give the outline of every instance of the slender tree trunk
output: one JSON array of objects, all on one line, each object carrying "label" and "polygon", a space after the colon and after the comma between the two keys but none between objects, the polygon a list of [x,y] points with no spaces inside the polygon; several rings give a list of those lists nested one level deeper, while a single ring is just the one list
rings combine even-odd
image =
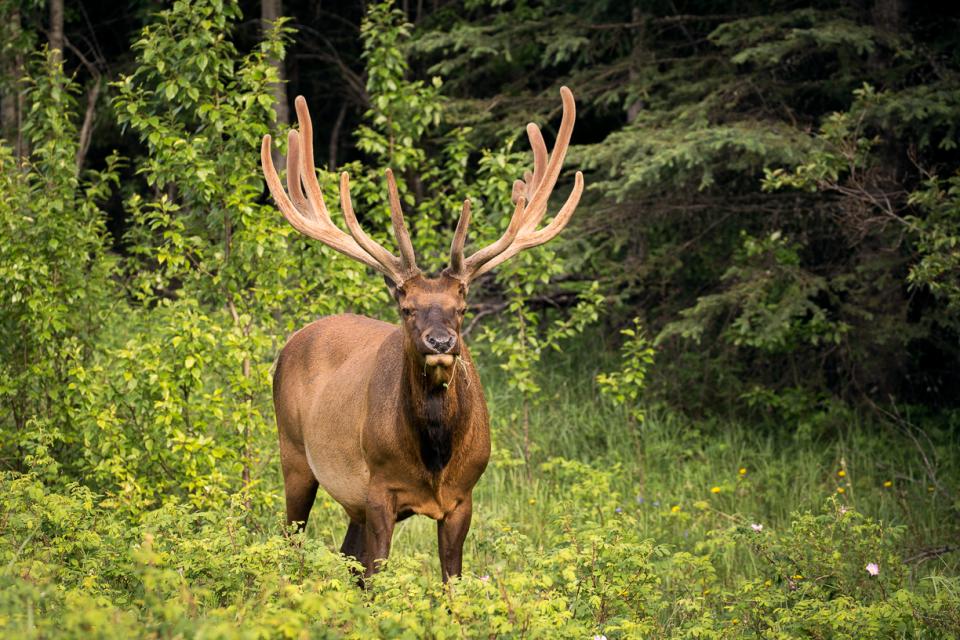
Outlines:
[{"label": "slender tree trunk", "polygon": [[64,44],[81,62],[91,75],[91,81],[87,95],[87,104],[81,128],[79,134],[78,145],[76,155],[76,166],[78,176],[82,170],[92,138],[97,102],[102,86],[102,75],[99,67],[105,62],[99,58],[95,58],[95,62],[90,60],[65,37]]},{"label": "slender tree trunk", "polygon": [[30,153],[29,145],[23,134],[23,121],[25,109],[25,90],[23,83],[25,65],[24,54],[20,52],[15,56],[16,74],[15,78],[16,114],[16,141],[15,152],[19,162],[23,163]]},{"label": "slender tree trunk", "polygon": [[63,62],[64,38],[64,7],[63,0],[51,0],[49,8],[50,27],[49,30],[49,48],[53,57],[55,62],[59,64]]},{"label": "slender tree trunk", "polygon": [[[270,64],[276,69],[278,81],[272,85],[272,89],[276,114],[276,124],[282,128],[289,123],[290,117],[286,87],[286,76],[283,59],[269,59]],[[263,34],[265,38],[274,27],[274,23],[282,15],[282,0],[261,0],[261,16]],[[274,162],[279,165],[280,161],[279,150],[274,146],[273,155]]]},{"label": "slender tree trunk", "polygon": [[341,104],[337,117],[331,130],[328,152],[328,166],[330,171],[334,171],[337,166],[337,160],[340,131],[346,116],[347,104],[345,99]]},{"label": "slender tree trunk", "polygon": [[87,97],[87,105],[82,125],[79,136],[79,141],[76,156],[76,162],[77,174],[79,175],[82,170],[85,160],[92,138],[94,120],[96,113],[96,106],[101,86],[101,80],[98,74],[94,78]]},{"label": "slender tree trunk", "polygon": [[20,80],[22,76],[22,55],[19,51],[20,27],[20,16],[19,7],[13,6],[8,13],[4,12],[0,16],[8,25],[7,32],[10,40],[13,44],[12,51],[2,59],[2,76],[9,84],[0,97],[0,136],[17,146],[17,153],[19,157],[19,104]]},{"label": "slender tree trunk", "polygon": [[[251,505],[249,490],[251,479],[252,456],[251,447],[251,434],[249,421],[245,417],[241,435],[242,440],[240,454],[242,462],[241,479],[244,492],[244,504],[249,511]],[[251,328],[250,321],[244,325],[235,305],[232,292],[225,291],[226,299],[226,306],[236,326],[240,328],[244,336],[248,338]],[[232,248],[232,221],[227,213],[224,220],[224,265],[229,264]],[[241,373],[244,379],[251,378],[251,361],[249,353],[245,353],[241,363]],[[245,392],[242,397],[248,408],[253,406],[254,400],[251,393]]]},{"label": "slender tree trunk", "polygon": [[906,2],[903,0],[876,0],[873,5],[872,10],[872,15],[874,26],[881,30],[893,33],[899,33],[901,30],[901,23],[905,10]]},{"label": "slender tree trunk", "polygon": [[[638,67],[644,54],[645,27],[642,24],[636,28],[632,58],[630,63],[629,78],[632,85],[638,83]],[[638,98],[627,108],[627,122],[632,123],[640,113],[644,104],[642,98]],[[631,17],[633,23],[640,24],[642,17],[642,13],[639,8],[634,8]]]}]

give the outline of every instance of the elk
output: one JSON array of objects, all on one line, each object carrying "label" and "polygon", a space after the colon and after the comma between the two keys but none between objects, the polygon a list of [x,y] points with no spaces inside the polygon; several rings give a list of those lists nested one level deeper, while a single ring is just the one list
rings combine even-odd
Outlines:
[{"label": "elk", "polygon": [[462,572],[462,547],[472,519],[472,490],[487,466],[490,452],[489,418],[481,383],[461,334],[469,283],[519,252],[551,240],[569,223],[584,189],[581,171],[565,204],[551,221],[539,230],[568,147],[575,119],[575,101],[569,89],[562,87],[563,116],[553,151],[549,156],[540,129],[532,123],[526,127],[534,158],[534,170],[513,184],[514,211],[505,233],[496,241],[465,258],[464,248],[470,217],[470,201],[465,199],[450,249],[449,266],[432,278],[418,268],[392,171],[385,171],[397,257],[364,233],[353,210],[347,173],[340,174],[340,203],[349,235],[333,223],[323,198],[314,167],[312,124],[304,97],[295,100],[299,128],[288,135],[287,186],[285,191],[271,159],[271,136],[263,136],[261,159],[266,183],[281,212],[296,230],[381,273],[400,311],[400,326],[354,314],[322,317],[295,333],[282,349],[276,364],[273,387],[288,523],[304,527],[320,485],[344,508],[349,521],[341,552],[362,562],[364,579],[378,570],[379,561],[388,558],[395,523],[417,513],[438,520],[438,543],[443,581]]}]

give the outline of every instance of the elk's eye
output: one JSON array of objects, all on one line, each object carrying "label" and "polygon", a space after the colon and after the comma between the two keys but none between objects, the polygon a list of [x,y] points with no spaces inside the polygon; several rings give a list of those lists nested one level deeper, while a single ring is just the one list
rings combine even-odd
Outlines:
[{"label": "elk's eye", "polygon": [[466,308],[464,307],[462,308],[457,309],[457,314],[461,316],[462,316],[465,314]]},{"label": "elk's eye", "polygon": [[402,315],[405,317],[411,317],[416,314],[415,313],[415,309],[409,308],[401,308]]}]

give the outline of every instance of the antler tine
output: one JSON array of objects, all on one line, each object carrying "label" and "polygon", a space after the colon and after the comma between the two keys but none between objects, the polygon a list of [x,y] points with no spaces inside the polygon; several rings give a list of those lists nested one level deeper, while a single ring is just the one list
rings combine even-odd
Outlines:
[{"label": "antler tine", "polygon": [[516,240],[505,250],[478,267],[472,277],[476,278],[493,269],[500,264],[523,250],[544,244],[558,235],[566,226],[575,211],[581,197],[584,185],[582,172],[577,171],[573,190],[562,208],[550,223],[544,228]]},{"label": "antler tine", "polygon": [[[578,204],[583,190],[583,177],[581,172],[577,172],[573,190],[558,214],[543,230],[535,231],[546,214],[548,201],[559,176],[570,141],[576,115],[576,108],[572,92],[566,87],[560,89],[563,106],[563,115],[553,151],[548,155],[539,127],[532,123],[526,127],[534,157],[534,172],[525,174],[525,180],[514,182],[512,197],[517,206],[507,231],[497,242],[476,252],[462,263],[462,277],[469,280],[485,273],[522,250],[545,243],[557,235],[568,223]],[[512,234],[513,240],[505,241],[505,237]],[[458,272],[455,268],[451,265],[451,271]]]},{"label": "antler tine", "polygon": [[270,191],[284,216],[292,226],[305,235],[324,241],[327,235],[326,230],[317,222],[306,217],[294,204],[284,190],[272,161],[271,148],[271,135],[265,135],[262,142],[261,151],[261,160],[265,178]]},{"label": "antler tine", "polygon": [[382,263],[392,265],[393,270],[399,272],[401,268],[400,261],[380,245],[369,237],[363,230],[358,221],[353,208],[350,193],[348,172],[342,172],[340,176],[340,194],[341,206],[348,229],[355,240],[368,253]]},{"label": "antler tine", "polygon": [[523,215],[526,205],[526,200],[521,195],[516,204],[515,209],[507,229],[497,241],[479,250],[463,262],[463,271],[459,277],[464,277],[468,280],[473,277],[473,272],[483,263],[506,250],[515,240],[521,228],[523,221]]},{"label": "antler tine", "polygon": [[514,182],[512,190],[511,200],[515,205],[520,197],[526,198],[525,191],[526,193],[526,183],[522,180],[519,179]]},{"label": "antler tine", "polygon": [[313,212],[312,208],[304,194],[301,185],[300,172],[299,133],[292,128],[288,134],[288,152],[286,161],[287,171],[286,181],[287,185],[287,192],[297,210],[306,218],[321,221]]},{"label": "antler tine", "polygon": [[299,134],[303,142],[303,146],[299,173],[306,189],[306,194],[313,214],[331,227],[336,228],[326,207],[316,174],[314,159],[313,144],[312,121],[306,101],[301,95],[295,99],[295,106],[300,130]]},{"label": "antler tine", "polygon": [[534,171],[531,178],[525,177],[527,189],[526,197],[529,203],[531,201],[537,188],[543,179],[548,158],[546,146],[540,129],[535,123],[529,123],[526,128],[529,140],[534,156]]},{"label": "antler tine", "polygon": [[462,211],[461,215],[459,219],[451,246],[450,255],[450,263],[451,271],[455,274],[459,274],[463,272],[464,260],[464,247],[471,216],[471,202],[469,198],[464,200]]},{"label": "antler tine", "polygon": [[576,115],[576,107],[572,93],[565,85],[560,91],[563,104],[563,116],[553,150],[550,154],[549,161],[530,201],[528,224],[524,226],[524,231],[531,230],[538,225],[546,213],[549,197],[558,179],[571,137]]},{"label": "antler tine", "polygon": [[271,147],[271,135],[264,135],[261,148],[261,159],[264,175],[269,189],[276,203],[286,219],[300,233],[320,241],[341,253],[357,260],[382,272],[387,273],[384,266],[363,250],[351,237],[335,228],[328,228],[321,221],[306,217],[294,204],[283,188],[272,160]]},{"label": "antler tine", "polygon": [[[302,96],[298,96],[295,102],[301,131],[291,131],[288,137],[287,178],[289,194],[284,189],[274,166],[271,153],[271,136],[265,134],[261,148],[261,160],[265,179],[273,197],[284,216],[293,227],[303,234],[320,241],[337,251],[377,270],[400,284],[414,272],[409,269],[403,269],[401,261],[364,234],[357,221],[350,202],[348,181],[345,175],[340,179],[343,190],[340,201],[344,204],[344,214],[352,235],[347,234],[334,224],[325,205],[313,163],[312,124],[306,104]],[[302,186],[306,188],[305,197]]]},{"label": "antler tine", "polygon": [[391,218],[395,239],[401,254],[402,268],[409,272],[417,272],[417,268],[414,250],[405,224],[397,187],[392,170],[388,168],[386,172]]}]

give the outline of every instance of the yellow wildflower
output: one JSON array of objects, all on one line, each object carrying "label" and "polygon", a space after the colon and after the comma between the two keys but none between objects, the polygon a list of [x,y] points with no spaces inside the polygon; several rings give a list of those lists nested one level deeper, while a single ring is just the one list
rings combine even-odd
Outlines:
[{"label": "yellow wildflower", "polygon": [[845,488],[843,487],[838,487],[837,490],[837,492],[841,494],[845,493]]},{"label": "yellow wildflower", "polygon": [[884,482],[883,485],[885,488],[889,488],[893,485],[892,481],[888,480]]},{"label": "yellow wildflower", "polygon": [[747,468],[745,467],[741,467],[738,472],[740,476],[746,475],[747,471]]},{"label": "yellow wildflower", "polygon": [[721,488],[718,486],[713,486],[710,490],[712,494],[717,494],[721,492]]},{"label": "yellow wildflower", "polygon": [[672,513],[676,513],[680,511],[681,510],[681,506],[679,505],[675,505],[671,507],[671,511]]},{"label": "yellow wildflower", "polygon": [[846,476],[846,474],[845,470],[842,469],[837,472],[838,477],[840,477],[842,478]]}]

